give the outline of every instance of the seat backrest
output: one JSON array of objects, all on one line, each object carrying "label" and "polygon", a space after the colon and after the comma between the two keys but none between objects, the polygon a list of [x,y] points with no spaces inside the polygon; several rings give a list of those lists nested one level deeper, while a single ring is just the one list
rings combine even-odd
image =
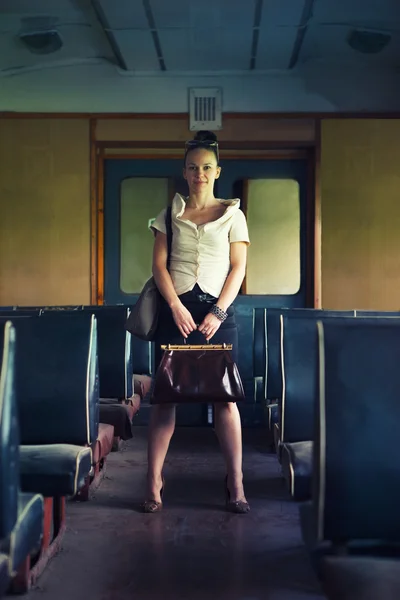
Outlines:
[{"label": "seat backrest", "polygon": [[[128,381],[129,385],[129,373],[135,374],[148,375],[154,374],[154,352],[153,343],[144,341],[126,332],[127,333],[126,340],[127,344],[130,343],[130,348],[126,347],[126,358]],[[96,316],[103,311],[122,311],[125,315],[129,314],[125,311],[130,311],[132,307],[128,305],[115,305],[111,306],[103,305],[87,305],[83,307],[83,311],[89,311],[96,315]],[[102,393],[100,397],[110,397]],[[132,382],[132,377],[130,379]],[[128,390],[128,395],[130,395]]]},{"label": "seat backrest", "polygon": [[[132,355],[131,334],[124,328],[128,315],[128,306],[97,306],[87,310],[72,312],[78,318],[90,318],[91,313],[95,315],[97,323],[97,336],[99,371],[99,393],[101,398],[117,398],[121,399],[131,397],[133,392],[132,387],[132,378],[133,374]],[[67,311],[57,312],[45,310],[42,314],[43,318],[61,318],[72,313]]]},{"label": "seat backrest", "polygon": [[16,339],[15,330],[10,321],[0,324],[0,363],[1,367],[0,378],[0,540],[9,536],[17,520],[19,480],[19,435],[15,389],[15,347]]},{"label": "seat backrest", "polygon": [[99,359],[100,397],[128,398],[132,396],[133,392],[132,384],[133,376],[133,363],[131,335],[125,328],[125,323],[128,317],[128,308],[126,307],[120,309],[95,313],[98,321],[98,347]]},{"label": "seat backrest", "polygon": [[359,309],[355,310],[355,316],[358,317],[400,317],[400,311],[385,311],[363,310],[357,310]]},{"label": "seat backrest", "polygon": [[[79,311],[83,310],[83,306],[81,305],[52,305],[48,306],[45,306],[39,307],[41,312],[46,311],[48,312],[53,311],[59,312],[62,311],[69,311],[67,312],[75,311]],[[17,310],[21,310],[23,309],[19,309]]]},{"label": "seat backrest", "polygon": [[81,318],[82,311],[75,314],[54,314],[50,317],[44,317],[25,319],[15,319],[14,323],[18,341],[16,356],[16,387],[21,444],[36,444],[67,443],[79,445],[91,444],[97,439],[99,419],[99,391],[97,349],[97,325],[95,317],[89,314]]},{"label": "seat backrest", "polygon": [[[314,410],[317,388],[317,355],[318,349],[316,317],[305,316],[301,313],[291,311],[280,317],[281,325],[281,368],[283,381],[280,430],[280,439],[282,443],[312,440],[314,435]],[[320,311],[317,320],[325,321],[338,318],[334,311]],[[349,315],[349,319],[355,318]]]},{"label": "seat backrest", "polygon": [[22,317],[27,317],[38,316],[42,313],[41,309],[25,309],[23,310],[0,310],[0,317],[2,318],[11,317],[9,318]]},{"label": "seat backrest", "polygon": [[400,412],[400,319],[377,319],[359,318],[318,323],[319,352],[317,414],[316,425],[317,433],[314,448],[314,478],[313,501],[317,510],[316,518],[318,540],[346,541],[360,539],[400,541],[400,520],[398,516],[400,501],[400,457],[399,434]]},{"label": "seat backrest", "polygon": [[[238,367],[243,384],[246,397],[246,402],[249,406],[249,411],[254,410],[257,405],[261,407],[261,403],[264,399],[265,378],[266,345],[265,341],[266,337],[265,324],[265,309],[260,307],[255,306],[250,303],[251,298],[238,296],[235,302],[235,315],[238,331]],[[261,413],[257,416],[254,412],[252,419],[260,419]],[[246,418],[242,411],[243,418]]]},{"label": "seat backrest", "polygon": [[281,355],[281,339],[280,316],[292,315],[315,320],[319,317],[329,314],[333,316],[353,316],[355,311],[335,311],[318,309],[276,308],[266,308],[266,374],[265,379],[266,383],[265,392],[265,397],[271,400],[281,400],[283,384],[282,378]]}]

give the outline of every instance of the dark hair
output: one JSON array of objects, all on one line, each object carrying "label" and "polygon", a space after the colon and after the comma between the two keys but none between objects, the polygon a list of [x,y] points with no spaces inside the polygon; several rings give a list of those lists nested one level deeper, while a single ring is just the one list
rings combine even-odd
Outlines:
[{"label": "dark hair", "polygon": [[200,142],[204,141],[209,142],[218,142],[217,137],[215,133],[211,131],[203,130],[199,130],[196,134],[193,139],[194,141],[198,141]]},{"label": "dark hair", "polygon": [[215,156],[217,161],[217,166],[219,163],[219,151],[217,138],[216,134],[210,131],[204,130],[199,130],[196,134],[192,140],[186,142],[185,149],[184,164],[186,164],[186,159],[189,152],[195,149],[199,148],[203,148],[209,150],[213,152]]}]

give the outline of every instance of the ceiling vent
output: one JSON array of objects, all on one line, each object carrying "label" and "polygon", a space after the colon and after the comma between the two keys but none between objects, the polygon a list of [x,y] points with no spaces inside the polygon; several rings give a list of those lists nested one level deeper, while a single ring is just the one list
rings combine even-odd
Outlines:
[{"label": "ceiling vent", "polygon": [[361,53],[368,54],[376,54],[382,51],[387,46],[391,39],[391,33],[369,30],[353,29],[349,34],[347,38],[347,42],[352,49]]},{"label": "ceiling vent", "polygon": [[222,129],[222,113],[221,90],[218,88],[190,88],[189,95],[190,130],[195,131],[206,129],[207,130],[218,130]]}]

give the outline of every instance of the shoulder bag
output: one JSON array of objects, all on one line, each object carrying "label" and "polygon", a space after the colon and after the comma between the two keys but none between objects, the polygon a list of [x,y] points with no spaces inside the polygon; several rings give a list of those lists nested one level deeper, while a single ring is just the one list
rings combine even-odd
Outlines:
[{"label": "shoulder bag", "polygon": [[[159,315],[162,298],[155,281],[152,276],[144,286],[135,305],[133,306],[126,322],[125,327],[131,334],[145,341],[154,341],[158,325]],[[169,269],[172,239],[171,207],[167,207],[165,220],[166,224],[168,251],[167,268]]]}]

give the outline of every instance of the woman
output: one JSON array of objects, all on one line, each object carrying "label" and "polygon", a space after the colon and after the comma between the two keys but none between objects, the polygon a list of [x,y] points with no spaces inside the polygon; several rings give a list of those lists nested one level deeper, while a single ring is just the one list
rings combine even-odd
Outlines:
[{"label": "woman", "polygon": [[[192,344],[201,344],[212,339],[215,344],[224,343],[233,344],[233,359],[237,362],[237,330],[232,303],[238,294],[245,274],[247,250],[249,239],[245,216],[239,208],[240,200],[219,200],[214,197],[214,182],[220,175],[218,144],[215,134],[203,130],[197,134],[194,140],[186,143],[183,174],[188,184],[189,196],[185,199],[177,193],[172,201],[172,243],[169,272],[166,267],[168,252],[164,209],[152,224],[155,235],[153,259],[153,276],[165,302],[161,310],[160,325],[156,342],[156,365],[161,359],[161,344],[182,344],[182,337]],[[215,403],[215,428],[226,463],[227,473],[226,482],[227,510],[244,514],[250,510],[243,490],[241,424],[239,412],[236,403]],[[150,420],[148,450],[147,498],[143,506],[144,512],[156,512],[162,509],[162,495],[163,487],[162,468],[175,426],[175,405],[153,405]]]}]

